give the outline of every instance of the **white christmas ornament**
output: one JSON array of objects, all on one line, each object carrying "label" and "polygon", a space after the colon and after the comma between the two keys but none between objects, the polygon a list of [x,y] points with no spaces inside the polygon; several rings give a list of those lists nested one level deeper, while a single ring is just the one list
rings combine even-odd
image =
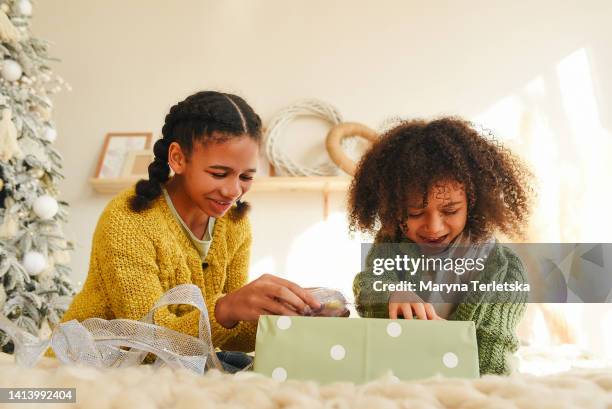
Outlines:
[{"label": "white christmas ornament", "polygon": [[8,81],[15,81],[21,78],[23,71],[21,65],[16,61],[9,59],[3,61],[1,73],[3,78]]},{"label": "white christmas ornament", "polygon": [[33,208],[34,211],[37,216],[44,220],[51,219],[57,214],[58,210],[58,204],[56,200],[52,197],[48,195],[44,195],[39,197],[34,201]]},{"label": "white christmas ornament", "polygon": [[35,251],[31,251],[26,253],[23,259],[23,265],[26,270],[28,274],[33,276],[38,274],[43,271],[44,271],[47,266],[47,261],[44,255]]},{"label": "white christmas ornament", "polygon": [[31,16],[32,12],[32,5],[29,0],[21,0],[17,5],[17,9],[20,14],[26,16]]},{"label": "white christmas ornament", "polygon": [[56,140],[57,136],[57,131],[52,127],[46,127],[45,131],[44,136],[45,139],[50,142],[54,142]]}]

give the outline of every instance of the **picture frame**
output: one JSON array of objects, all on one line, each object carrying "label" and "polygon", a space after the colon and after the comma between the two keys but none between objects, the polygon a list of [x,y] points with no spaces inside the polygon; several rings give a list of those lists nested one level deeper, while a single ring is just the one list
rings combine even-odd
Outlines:
[{"label": "picture frame", "polygon": [[105,140],[95,173],[95,178],[102,179],[117,178],[121,177],[128,154],[133,151],[141,151],[151,148],[152,136],[152,132],[112,132],[106,134]]},{"label": "picture frame", "polygon": [[148,149],[133,151],[128,152],[127,156],[124,163],[121,176],[125,178],[129,178],[148,179],[148,166],[154,159],[154,154],[152,150]]}]

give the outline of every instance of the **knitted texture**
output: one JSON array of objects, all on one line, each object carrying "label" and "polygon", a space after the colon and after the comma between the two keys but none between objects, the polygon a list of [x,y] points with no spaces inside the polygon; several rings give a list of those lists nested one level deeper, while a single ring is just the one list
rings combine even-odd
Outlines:
[{"label": "knitted texture", "polygon": [[[522,292],[510,292],[496,293],[477,291],[470,291],[465,298],[448,318],[449,320],[466,321],[473,321],[475,324],[479,355],[480,374],[511,374],[513,367],[512,354],[517,351],[519,344],[516,329],[526,309],[527,294]],[[356,275],[353,284],[356,308],[360,316],[371,318],[389,318],[388,309],[389,292],[374,291],[373,284],[377,280],[386,283],[397,283],[400,279],[395,271],[386,272],[379,276],[374,275],[370,269]],[[527,283],[525,267],[518,256],[508,248],[497,243],[491,251],[478,280],[481,284],[494,282]],[[372,254],[377,247],[375,245],[366,262],[371,267],[373,258],[381,256]],[[420,274],[406,280],[420,281]]]},{"label": "knitted texture", "polygon": [[[129,200],[135,191],[131,188],[121,193],[109,203],[101,215],[94,234],[88,275],[81,291],[77,294],[63,317],[62,322],[76,319],[80,321],[92,317],[108,319],[122,318],[138,320],[144,317],[158,299],[168,290],[180,284],[195,284],[202,290],[209,314],[213,345],[222,349],[249,352],[254,350],[254,346],[257,323],[244,321],[229,330],[218,323],[214,313],[217,299],[247,284],[250,249],[252,239],[250,225],[247,216],[235,221],[230,218],[229,213],[215,222],[211,246],[203,264],[199,254],[170,210],[162,196],[155,199],[151,208],[139,213],[133,212],[129,207]],[[153,315],[156,324],[197,337],[198,331],[199,311],[188,305],[162,307]],[[54,355],[49,350],[46,355]]]}]

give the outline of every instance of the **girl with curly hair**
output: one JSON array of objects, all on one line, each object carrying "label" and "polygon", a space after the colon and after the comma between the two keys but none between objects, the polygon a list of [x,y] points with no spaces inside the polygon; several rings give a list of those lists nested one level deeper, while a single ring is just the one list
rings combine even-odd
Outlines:
[{"label": "girl with curly hair", "polygon": [[[402,291],[376,291],[382,287],[374,282],[396,283],[406,277],[400,271],[387,271],[382,275],[373,275],[372,263],[387,243],[407,243],[419,251],[412,256],[445,256],[458,248],[486,261],[478,276],[471,275],[470,279],[483,283],[498,282],[527,282],[525,268],[516,254],[495,239],[495,233],[500,232],[512,238],[523,238],[532,204],[531,174],[521,161],[509,151],[484,136],[462,119],[448,117],[430,121],[406,121],[387,131],[364,156],[359,164],[349,192],[349,218],[351,229],[373,234],[375,241],[366,262],[367,269],[356,276],[353,285],[357,311],[363,317],[438,319],[474,321],[476,329],[481,374],[507,374],[511,372],[511,355],[519,346],[516,328],[525,310],[527,297],[524,292],[508,292],[494,296],[474,290],[469,292],[458,303],[428,303],[413,293]],[[440,272],[425,271],[410,278],[419,281],[427,275],[434,280]]]},{"label": "girl with curly hair", "polygon": [[[262,129],[261,119],[243,99],[235,95],[211,91],[203,91],[192,95],[172,107],[166,116],[161,138],[154,145],[155,160],[148,167],[149,178],[122,192],[107,205],[99,220],[94,234],[89,271],[82,290],[75,297],[61,321],[98,317],[106,319],[123,318],[141,320],[163,294],[179,284],[196,284],[206,299],[214,347],[232,351],[253,352],[258,317],[262,314],[296,315],[309,308],[318,309],[320,305],[311,294],[292,282],[267,274],[247,284],[250,248],[252,239],[250,224],[246,214],[248,207],[241,199],[251,186],[256,168]],[[181,305],[161,308],[155,314],[155,324],[198,337],[200,312],[189,306]],[[235,370],[249,364],[248,356],[222,353],[220,357],[226,369]]]}]

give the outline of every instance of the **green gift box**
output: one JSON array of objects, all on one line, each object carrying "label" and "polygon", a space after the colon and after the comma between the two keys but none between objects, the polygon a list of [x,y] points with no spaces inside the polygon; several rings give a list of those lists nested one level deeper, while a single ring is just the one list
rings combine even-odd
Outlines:
[{"label": "green gift box", "polygon": [[276,379],[314,380],[324,383],[338,381],[348,381],[360,383],[376,379],[389,373],[401,380],[419,379],[439,375],[450,377],[475,378],[479,377],[478,351],[474,323],[470,321],[416,320],[401,320],[358,318],[298,317],[264,315],[259,318],[256,340],[254,371]]}]

